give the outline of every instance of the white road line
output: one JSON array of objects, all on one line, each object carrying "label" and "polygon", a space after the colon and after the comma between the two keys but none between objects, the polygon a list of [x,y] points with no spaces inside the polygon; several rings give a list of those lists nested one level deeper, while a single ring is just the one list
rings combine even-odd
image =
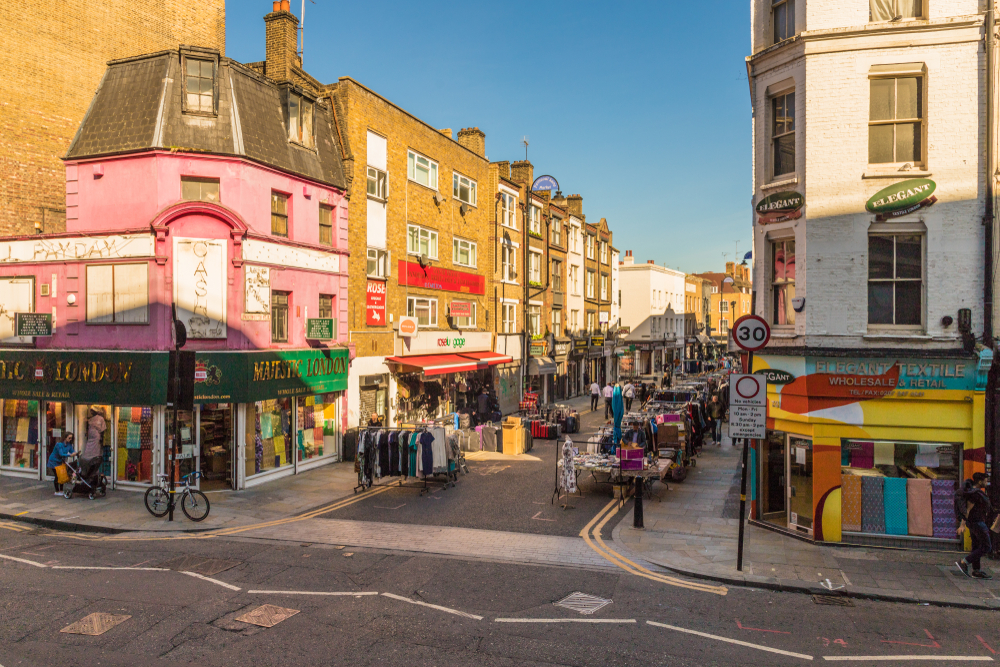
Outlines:
[{"label": "white road line", "polygon": [[113,570],[136,571],[170,571],[166,568],[144,567],[131,567],[125,566],[121,567],[103,566],[49,566],[53,569],[72,570]]},{"label": "white road line", "polygon": [[456,615],[477,620],[483,620],[482,616],[472,614],[437,605],[427,603],[410,599],[405,597],[389,593],[382,593],[381,595],[397,600],[420,606],[424,606]]},{"label": "white road line", "polygon": [[993,661],[993,658],[988,656],[950,656],[928,655],[891,655],[887,656],[877,655],[870,655],[868,656],[823,656],[824,660],[833,661],[946,661],[975,661],[980,662]]},{"label": "white road line", "polygon": [[247,594],[262,594],[285,595],[327,596],[378,596],[379,592],[324,592],[302,591],[257,590],[248,590]]},{"label": "white road line", "polygon": [[502,623],[595,623],[618,624],[633,624],[638,622],[634,619],[536,619],[512,618],[496,618],[493,622]]},{"label": "white road line", "polygon": [[655,622],[647,620],[647,624],[663,628],[712,639],[759,650],[809,660],[814,660],[813,656],[778,649],[729,638],[710,634],[670,625]]},{"label": "white road line", "polygon": [[11,556],[4,555],[0,555],[0,558],[30,565],[40,568],[44,568],[49,567],[44,564],[33,561],[27,559],[23,559]]},{"label": "white road line", "polygon": [[186,571],[182,571],[180,573],[213,583],[231,590],[237,591],[241,591],[241,588],[222,581],[205,576],[194,572]]}]

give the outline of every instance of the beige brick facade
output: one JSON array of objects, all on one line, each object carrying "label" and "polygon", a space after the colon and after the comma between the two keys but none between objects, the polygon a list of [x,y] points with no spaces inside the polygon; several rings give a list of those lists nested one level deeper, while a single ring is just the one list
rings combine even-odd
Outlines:
[{"label": "beige brick facade", "polygon": [[108,61],[188,44],[225,50],[225,0],[202,0],[196,3],[178,0],[80,0],[72,2],[44,2],[40,0],[25,0],[5,9],[0,19],[0,32],[4,37],[4,47],[0,59],[0,235],[34,233],[37,222],[45,233],[65,230],[65,173],[61,162],[97,88]]}]

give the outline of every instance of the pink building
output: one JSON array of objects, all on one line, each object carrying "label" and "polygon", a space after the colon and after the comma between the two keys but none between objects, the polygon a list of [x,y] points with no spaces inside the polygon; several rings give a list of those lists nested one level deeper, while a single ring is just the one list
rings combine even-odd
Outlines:
[{"label": "pink building", "polygon": [[171,310],[187,326],[187,349],[197,351],[195,411],[180,414],[181,473],[200,469],[203,488],[240,488],[340,459],[346,422],[348,213],[341,149],[329,107],[314,94],[291,83],[278,84],[210,49],[186,47],[111,63],[66,157],[67,232],[0,239],[0,436],[0,473],[45,478],[48,451],[68,430],[78,439],[102,438],[106,474],[117,486],[143,488],[165,469],[167,362],[172,343]]}]

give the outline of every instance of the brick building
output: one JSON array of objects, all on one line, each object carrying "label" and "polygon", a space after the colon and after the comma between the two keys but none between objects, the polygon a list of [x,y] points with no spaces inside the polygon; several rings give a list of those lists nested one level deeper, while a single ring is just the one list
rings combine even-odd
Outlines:
[{"label": "brick building", "polygon": [[59,159],[65,155],[111,60],[167,49],[176,49],[179,44],[195,44],[218,50],[223,56],[225,48],[225,0],[206,0],[195,4],[184,0],[85,0],[63,3],[28,0],[8,7],[0,17],[0,31],[4,36],[4,48],[0,58],[0,182],[0,235],[65,231],[65,172]]},{"label": "brick building", "polygon": [[727,345],[729,337],[729,332],[734,322],[741,317],[751,313],[751,294],[753,290],[751,267],[727,261],[725,272],[707,272],[691,275],[706,281],[711,287],[709,314],[712,323],[711,336],[717,345]]},{"label": "brick building", "polygon": [[711,299],[713,283],[708,280],[689,273],[685,278],[684,334],[686,350],[685,357],[687,366],[686,371],[691,372],[698,367],[695,362],[712,358],[713,342],[710,336],[712,318],[711,313]]}]

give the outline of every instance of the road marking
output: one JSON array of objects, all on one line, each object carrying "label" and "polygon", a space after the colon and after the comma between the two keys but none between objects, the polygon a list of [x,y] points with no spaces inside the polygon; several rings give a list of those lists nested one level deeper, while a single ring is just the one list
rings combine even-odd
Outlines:
[{"label": "road marking", "polygon": [[394,507],[378,506],[373,506],[374,508],[390,510],[396,510],[406,505],[406,503],[404,503]]},{"label": "road marking", "polygon": [[40,568],[45,568],[48,567],[44,564],[29,560],[0,554],[0,558],[30,565]]},{"label": "road marking", "polygon": [[770,633],[785,634],[791,634],[791,632],[773,630],[754,628],[744,626],[743,627],[738,618],[736,621],[738,628],[743,630],[758,631]]},{"label": "road marking", "polygon": [[993,658],[988,656],[936,656],[914,655],[891,655],[887,656],[875,655],[868,656],[823,656],[824,660],[831,661],[975,661],[979,662],[988,661],[993,661]]},{"label": "road marking", "polygon": [[248,590],[247,594],[262,594],[285,595],[329,596],[378,596],[379,592],[326,592],[304,591],[290,591],[268,590]]},{"label": "road marking", "polygon": [[21,516],[29,513],[30,511],[31,510],[26,510],[14,515],[15,516]]},{"label": "road marking", "polygon": [[614,624],[632,624],[637,623],[635,619],[535,619],[507,618],[498,618],[493,621],[499,623],[591,623]]},{"label": "road marking", "polygon": [[183,571],[180,573],[213,583],[231,590],[237,591],[241,591],[241,588],[216,579],[211,578],[194,572],[187,571]]},{"label": "road marking", "polygon": [[773,653],[809,660],[815,659],[810,655],[797,653],[751,643],[684,628],[655,622],[647,620],[647,624],[654,626],[673,630],[737,645]]},{"label": "road marking", "polygon": [[551,522],[555,522],[558,520],[553,520],[549,519],[541,518],[538,516],[542,513],[539,511],[531,518],[534,520],[544,521]]},{"label": "road marking", "polygon": [[941,646],[927,629],[924,630],[928,638],[932,640],[933,644],[923,644],[889,640],[880,640],[884,643],[903,645],[915,646],[931,648],[941,648]]},{"label": "road marking", "polygon": [[[727,587],[695,583],[652,572],[626,558],[606,545],[600,536],[604,526],[615,513],[614,509],[620,501],[612,500],[581,530],[580,535],[588,546],[606,560],[629,573],[661,583],[724,596],[728,591]],[[593,528],[593,541],[590,534]]]},{"label": "road marking", "polygon": [[988,649],[991,653],[995,655],[996,651],[980,636],[976,634],[976,637],[984,647]]},{"label": "road marking", "polygon": [[420,606],[424,606],[456,615],[477,620],[483,620],[482,616],[472,614],[437,605],[414,600],[401,596],[389,593],[382,593],[381,595],[397,600]]},{"label": "road marking", "polygon": [[30,528],[13,524],[0,523],[0,528],[2,528],[16,532],[26,532],[31,530]]},{"label": "road marking", "polygon": [[104,566],[64,566],[52,565],[51,569],[72,570],[114,570],[137,571],[170,571],[166,568],[144,567],[130,567],[126,566],[122,567]]}]

